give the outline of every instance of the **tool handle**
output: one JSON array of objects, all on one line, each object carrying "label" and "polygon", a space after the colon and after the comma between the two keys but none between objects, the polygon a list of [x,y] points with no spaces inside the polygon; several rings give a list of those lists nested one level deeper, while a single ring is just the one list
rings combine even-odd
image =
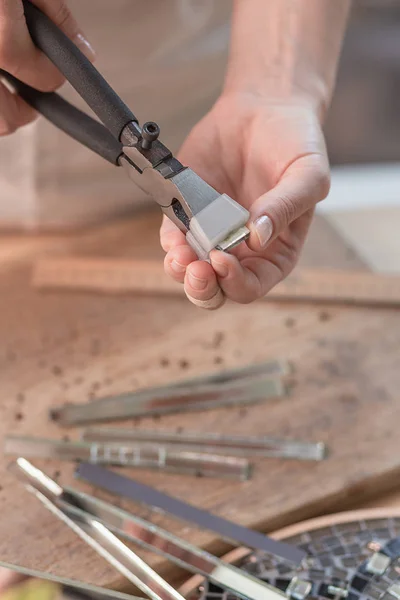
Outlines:
[{"label": "tool handle", "polygon": [[113,164],[119,166],[118,159],[123,152],[121,143],[115,139],[103,125],[69,103],[56,93],[43,93],[22,82],[7,72],[0,69],[0,76],[10,83],[19,96],[37,111],[61,130]]},{"label": "tool handle", "polygon": [[35,44],[53,63],[60,71],[98,117],[113,136],[119,141],[122,132],[128,123],[137,121],[135,116],[92,64],[68,37],[38,8],[28,0],[23,0],[26,21],[31,36]]}]

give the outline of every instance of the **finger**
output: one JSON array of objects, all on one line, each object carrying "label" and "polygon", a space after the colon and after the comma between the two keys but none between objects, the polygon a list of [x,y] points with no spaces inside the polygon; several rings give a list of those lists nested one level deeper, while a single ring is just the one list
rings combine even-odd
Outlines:
[{"label": "finger", "polygon": [[265,249],[279,234],[287,229],[289,225],[303,214],[314,207],[316,203],[325,198],[329,191],[330,181],[328,160],[325,154],[310,154],[299,159],[289,167],[277,185],[268,192],[256,200],[251,209],[250,228],[251,234],[247,245],[257,253]]},{"label": "finger", "polygon": [[246,268],[243,265],[235,256],[218,251],[211,252],[211,264],[218,277],[219,284],[224,294],[230,299],[238,303],[245,304],[252,302],[262,296],[265,291],[257,274]]},{"label": "finger", "polygon": [[163,249],[166,252],[178,246],[182,246],[186,243],[186,239],[184,234],[178,229],[174,223],[164,215],[163,218],[160,230],[160,242]]},{"label": "finger", "polygon": [[95,52],[92,46],[78,24],[64,0],[33,0],[33,3],[45,13],[78,47],[85,55],[90,60],[94,60],[95,56]]},{"label": "finger", "polygon": [[191,263],[197,260],[197,257],[194,251],[187,245],[183,245],[175,247],[167,253],[164,262],[164,266],[166,273],[179,283],[183,283],[184,281],[187,268]]},{"label": "finger", "polygon": [[187,266],[184,283],[185,285],[185,292],[189,300],[198,307],[210,310],[214,310],[222,306],[225,300],[224,296],[219,286],[214,270],[210,264],[202,261],[196,261]]},{"label": "finger", "polygon": [[22,100],[19,96],[12,93],[0,82],[0,136],[4,136],[13,133],[18,128],[34,120],[36,116],[36,112]]},{"label": "finger", "polygon": [[[62,84],[64,80],[63,76],[45,55],[36,48],[30,36],[25,19],[21,0],[0,0],[0,67],[6,70],[26,83],[42,91],[53,91]],[[61,27],[88,57],[92,60],[95,56],[92,49],[62,0],[41,0],[36,2],[56,24]]]},{"label": "finger", "polygon": [[260,257],[248,258],[240,262],[234,257],[228,255],[223,257],[213,258],[212,265],[218,276],[219,285],[227,298],[241,304],[248,304],[263,297],[278,283],[283,279],[283,273],[279,265],[274,262]]}]

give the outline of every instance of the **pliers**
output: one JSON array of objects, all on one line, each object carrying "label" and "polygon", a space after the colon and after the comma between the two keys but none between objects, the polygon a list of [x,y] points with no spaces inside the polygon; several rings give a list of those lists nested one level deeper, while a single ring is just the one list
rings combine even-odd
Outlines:
[{"label": "pliers", "polygon": [[1,69],[0,74],[28,104],[63,131],[116,166],[122,166],[134,184],[158,204],[165,215],[186,235],[186,239],[199,258],[207,260],[210,251],[215,248],[227,252],[250,236],[246,224],[249,218],[249,212],[227,195],[217,191],[189,168],[182,165],[159,139],[160,129],[156,122],[147,122],[140,126],[138,120],[92,64],[63,32],[42,12],[28,0],[23,0],[25,16],[30,34],[35,44],[55,65],[101,121],[95,120],[69,103],[56,93],[43,93],[27,85]]}]

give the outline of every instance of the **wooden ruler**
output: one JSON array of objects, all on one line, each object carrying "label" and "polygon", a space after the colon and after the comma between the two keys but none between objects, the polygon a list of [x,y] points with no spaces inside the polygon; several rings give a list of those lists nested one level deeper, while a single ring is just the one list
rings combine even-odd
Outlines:
[{"label": "wooden ruler", "polygon": [[[172,280],[164,272],[162,262],[127,259],[118,259],[70,257],[68,258],[48,258],[39,260],[35,265],[33,273],[33,285],[39,289],[53,289],[80,290],[111,294],[141,293],[142,294],[184,296],[183,287]],[[271,300],[290,300],[340,303],[371,306],[400,306],[400,276],[348,271],[332,270],[297,269],[293,274],[274,288],[264,299]]]}]

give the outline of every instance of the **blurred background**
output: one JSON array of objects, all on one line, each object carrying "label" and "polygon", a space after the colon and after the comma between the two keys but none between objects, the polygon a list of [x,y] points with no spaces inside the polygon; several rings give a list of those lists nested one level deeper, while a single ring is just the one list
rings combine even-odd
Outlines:
[{"label": "blurred background", "polygon": [[[333,186],[328,199],[318,208],[375,269],[390,270],[400,269],[400,251],[398,229],[400,222],[400,111],[399,107],[400,75],[400,0],[354,0],[352,15],[345,41],[334,100],[325,128],[333,172]],[[97,67],[142,120],[157,120],[161,124],[163,141],[176,151],[193,124],[207,111],[219,93],[226,63],[232,0],[153,0],[152,4],[137,0],[97,0],[95,19],[92,1],[71,0],[70,5],[98,52]],[[0,225],[4,228],[47,229],[89,224],[130,211],[142,203],[141,197],[132,197],[132,186],[120,173],[40,119],[8,139],[0,139]],[[62,93],[82,107],[72,90],[66,88]]]},{"label": "blurred background", "polygon": [[319,205],[319,211],[323,213],[372,268],[382,271],[400,271],[400,113],[398,101],[400,86],[400,2],[396,0],[354,0],[351,20],[344,43],[336,90],[325,128],[332,169],[332,188],[328,199]]}]

